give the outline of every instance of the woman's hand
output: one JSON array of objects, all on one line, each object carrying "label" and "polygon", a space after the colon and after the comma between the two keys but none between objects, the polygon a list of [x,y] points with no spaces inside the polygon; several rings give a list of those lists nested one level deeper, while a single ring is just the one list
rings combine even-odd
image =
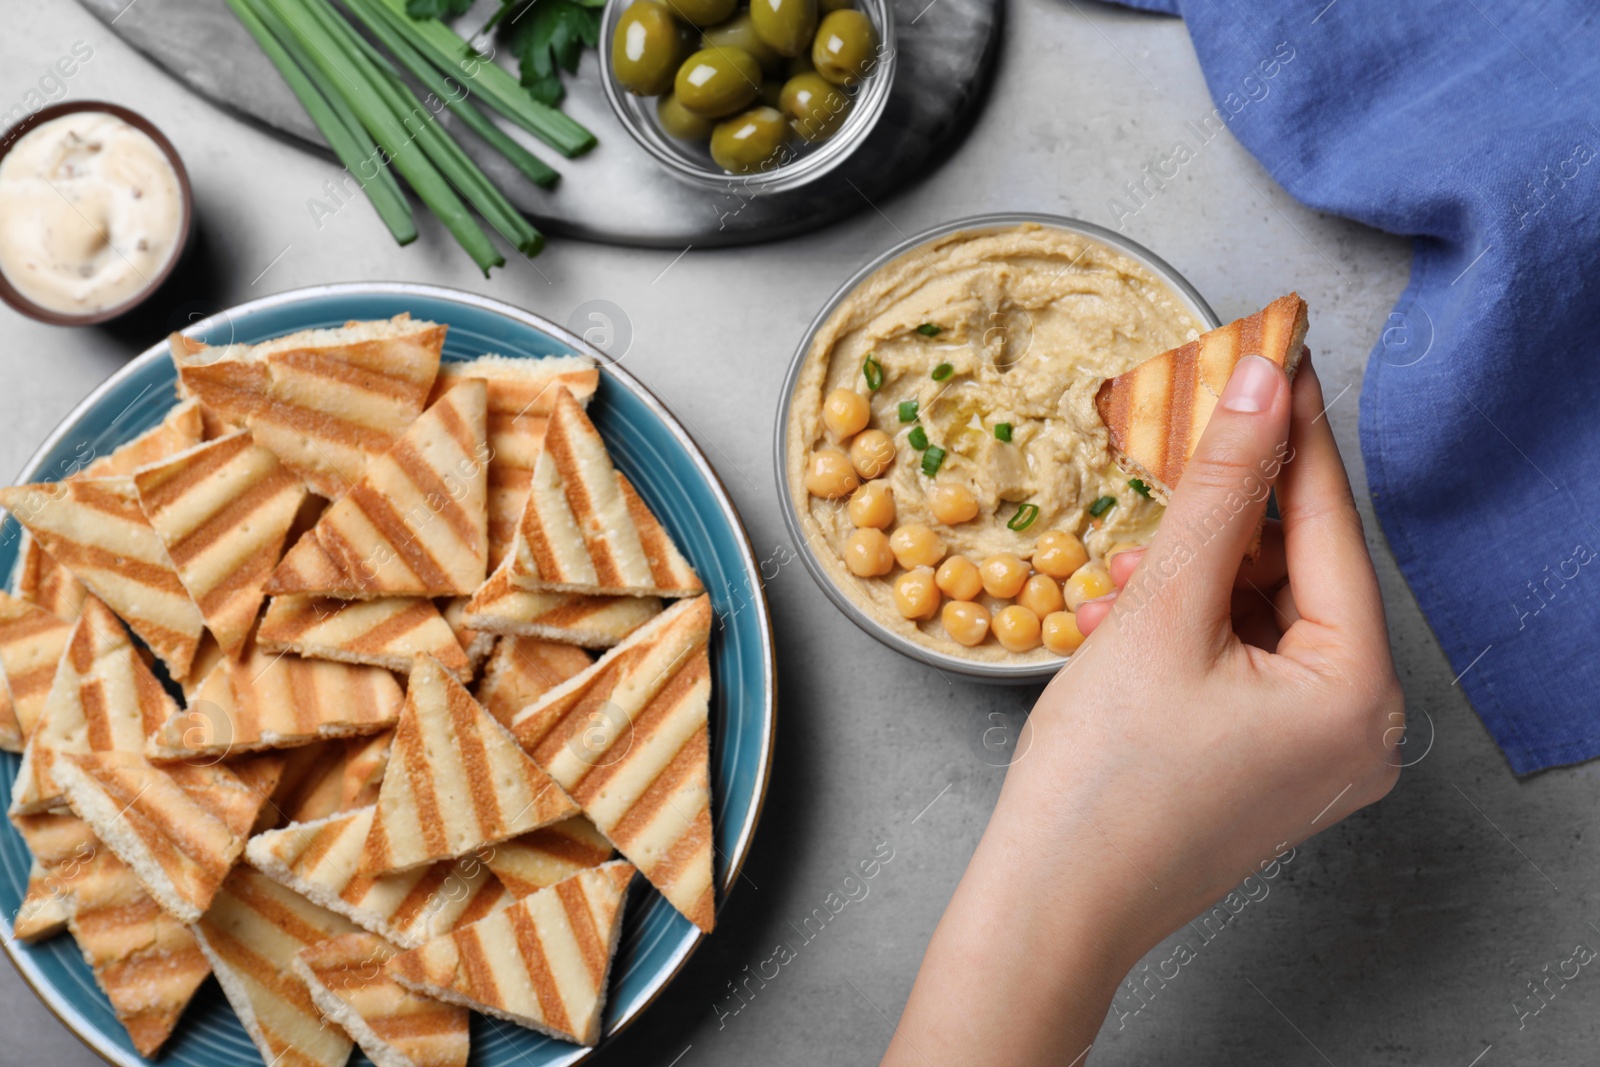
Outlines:
[{"label": "woman's hand", "polygon": [[[1293,388],[1272,362],[1251,356],[1237,366],[1148,550],[1113,558],[1119,593],[1079,609],[1080,626],[1093,635],[1052,682],[1035,707],[990,824],[930,945],[886,1063],[1066,1064],[1092,1043],[1120,979],[1142,955],[1281,851],[1383,796],[1396,781],[1404,704],[1390,656],[1379,589],[1315,374],[1304,361]],[[1243,562],[1275,483],[1283,520],[1269,526],[1256,561]]]}]

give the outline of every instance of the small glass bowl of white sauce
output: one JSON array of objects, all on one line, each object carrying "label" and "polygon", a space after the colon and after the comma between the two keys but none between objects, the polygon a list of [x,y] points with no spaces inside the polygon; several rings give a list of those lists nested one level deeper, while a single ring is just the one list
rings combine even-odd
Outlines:
[{"label": "small glass bowl of white sauce", "polygon": [[0,298],[24,315],[55,325],[86,325],[109,321],[129,312],[160,287],[182,257],[191,231],[192,195],[185,168],[173,146],[159,130],[137,113],[111,103],[88,101],[46,107],[7,130],[0,141]]}]

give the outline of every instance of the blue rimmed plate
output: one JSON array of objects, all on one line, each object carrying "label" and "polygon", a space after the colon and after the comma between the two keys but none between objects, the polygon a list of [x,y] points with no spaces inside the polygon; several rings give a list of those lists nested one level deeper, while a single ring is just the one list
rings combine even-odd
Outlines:
[{"label": "blue rimmed plate", "polygon": [[[585,353],[604,368],[590,414],[617,464],[639,490],[698,572],[709,592],[719,622],[712,635],[712,784],[719,905],[732,886],[751,844],[768,782],[775,725],[775,678],[770,620],[749,538],[721,482],[685,429],[646,388],[579,338],[539,317],[498,301],[451,289],[402,283],[352,283],[299,290],[251,302],[201,321],[185,333],[210,344],[251,343],[303,329],[338,326],[349,320],[387,318],[401,312],[449,325],[444,358],[462,361],[491,351],[518,358]],[[72,1031],[111,1063],[142,1064],[70,937],[64,935],[33,947],[12,938],[10,924],[25,892],[30,857],[19,834],[5,821],[0,824],[0,923],[8,953],[31,986]],[[176,402],[174,369],[166,342],[147,350],[91,394],[48,439],[19,475],[19,482],[54,480],[155,425]],[[606,1010],[606,1034],[614,1033],[638,1015],[676,974],[704,936],[639,878],[632,892]],[[206,983],[160,1055],[161,1064],[201,1067],[260,1067],[261,1058],[213,981]],[[550,1067],[579,1063],[589,1051],[474,1014],[471,1064]],[[9,516],[0,527],[0,575],[14,570],[20,529]],[[8,798],[19,759],[0,757],[0,800]]]}]

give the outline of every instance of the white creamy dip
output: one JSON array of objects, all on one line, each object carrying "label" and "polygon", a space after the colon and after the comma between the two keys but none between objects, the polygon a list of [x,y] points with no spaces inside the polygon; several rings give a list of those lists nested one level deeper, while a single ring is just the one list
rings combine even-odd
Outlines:
[{"label": "white creamy dip", "polygon": [[22,136],[0,162],[0,270],[20,294],[41,307],[64,314],[86,315],[121,306],[152,285],[176,252],[184,212],[178,176],[166,153],[145,133],[117,117],[103,112],[78,112],[47,121]]}]

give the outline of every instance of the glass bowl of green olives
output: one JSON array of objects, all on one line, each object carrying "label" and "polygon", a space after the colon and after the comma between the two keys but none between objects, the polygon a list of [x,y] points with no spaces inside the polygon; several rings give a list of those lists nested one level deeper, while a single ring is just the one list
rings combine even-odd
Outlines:
[{"label": "glass bowl of green olives", "polygon": [[889,0],[608,0],[601,26],[602,79],[610,104],[632,137],[671,174],[688,183],[711,189],[774,192],[799,187],[833,170],[866,138],[885,108],[894,74],[893,17]]}]

